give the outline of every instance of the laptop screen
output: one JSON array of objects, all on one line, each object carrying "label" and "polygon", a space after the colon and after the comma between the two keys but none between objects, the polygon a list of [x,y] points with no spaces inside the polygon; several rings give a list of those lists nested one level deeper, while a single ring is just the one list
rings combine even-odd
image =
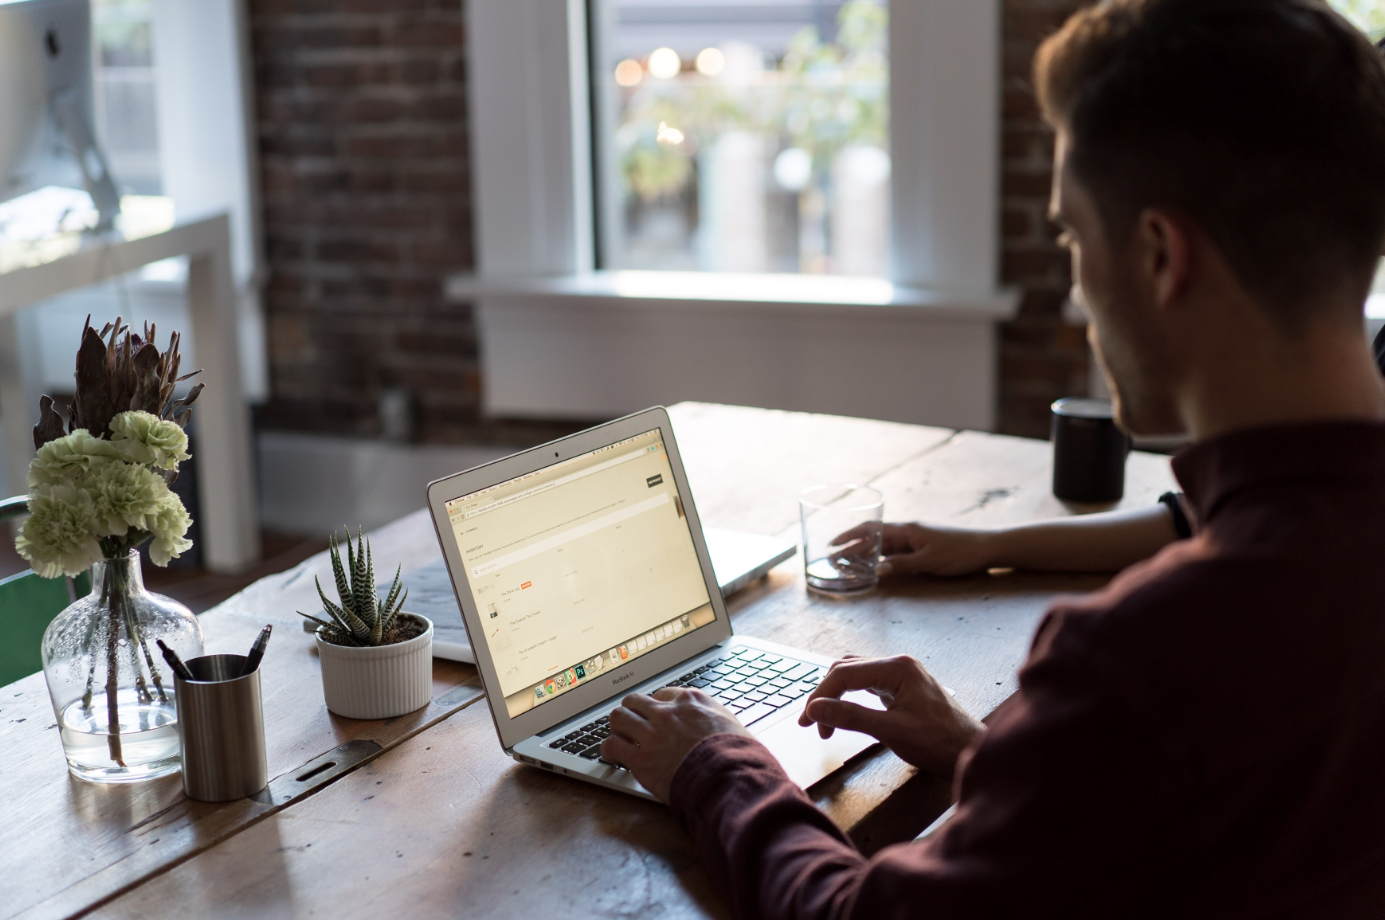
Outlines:
[{"label": "laptop screen", "polygon": [[511,719],[596,677],[607,668],[626,662],[714,621],[715,616],[660,431],[656,429],[445,503],[448,517],[481,622],[486,643]]}]

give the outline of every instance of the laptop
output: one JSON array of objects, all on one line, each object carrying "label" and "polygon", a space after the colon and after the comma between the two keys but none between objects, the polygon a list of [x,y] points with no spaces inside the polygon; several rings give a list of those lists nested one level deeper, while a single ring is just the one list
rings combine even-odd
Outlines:
[{"label": "laptop", "polygon": [[[501,745],[516,761],[646,798],[653,798],[625,768],[602,759],[599,744],[609,735],[608,714],[631,692],[651,693],[664,686],[697,687],[723,702],[778,758],[791,779],[806,789],[876,742],[868,736],[839,730],[827,741],[796,720],[832,659],[758,638],[734,635],[665,409],[654,408],[429,484],[428,503]],[[876,697],[860,692],[846,698],[880,708]]]}]

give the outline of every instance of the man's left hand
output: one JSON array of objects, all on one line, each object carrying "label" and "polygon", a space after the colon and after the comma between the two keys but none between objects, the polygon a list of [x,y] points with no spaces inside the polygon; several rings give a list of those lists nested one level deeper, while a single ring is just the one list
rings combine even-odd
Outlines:
[{"label": "man's left hand", "polygon": [[627,767],[644,787],[662,801],[668,802],[672,778],[684,759],[699,742],[710,735],[723,733],[750,734],[725,707],[698,689],[665,687],[658,690],[651,696],[633,694],[623,699],[621,707],[611,711],[609,725],[612,733],[601,746],[603,759]]}]

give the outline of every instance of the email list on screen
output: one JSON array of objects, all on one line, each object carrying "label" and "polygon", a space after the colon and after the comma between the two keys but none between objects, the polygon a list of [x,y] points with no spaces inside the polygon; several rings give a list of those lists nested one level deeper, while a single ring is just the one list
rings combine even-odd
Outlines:
[{"label": "email list on screen", "polygon": [[586,682],[607,668],[643,654],[715,619],[660,431],[655,430],[447,503],[449,518],[509,713],[512,717]]}]

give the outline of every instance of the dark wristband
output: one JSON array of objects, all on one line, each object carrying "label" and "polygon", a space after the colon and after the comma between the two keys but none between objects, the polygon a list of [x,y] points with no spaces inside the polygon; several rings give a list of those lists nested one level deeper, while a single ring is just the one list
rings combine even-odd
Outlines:
[{"label": "dark wristband", "polygon": [[1174,527],[1179,539],[1189,539],[1192,535],[1192,529],[1191,524],[1183,508],[1180,493],[1172,492],[1166,492],[1157,500],[1166,506],[1172,515]]}]

